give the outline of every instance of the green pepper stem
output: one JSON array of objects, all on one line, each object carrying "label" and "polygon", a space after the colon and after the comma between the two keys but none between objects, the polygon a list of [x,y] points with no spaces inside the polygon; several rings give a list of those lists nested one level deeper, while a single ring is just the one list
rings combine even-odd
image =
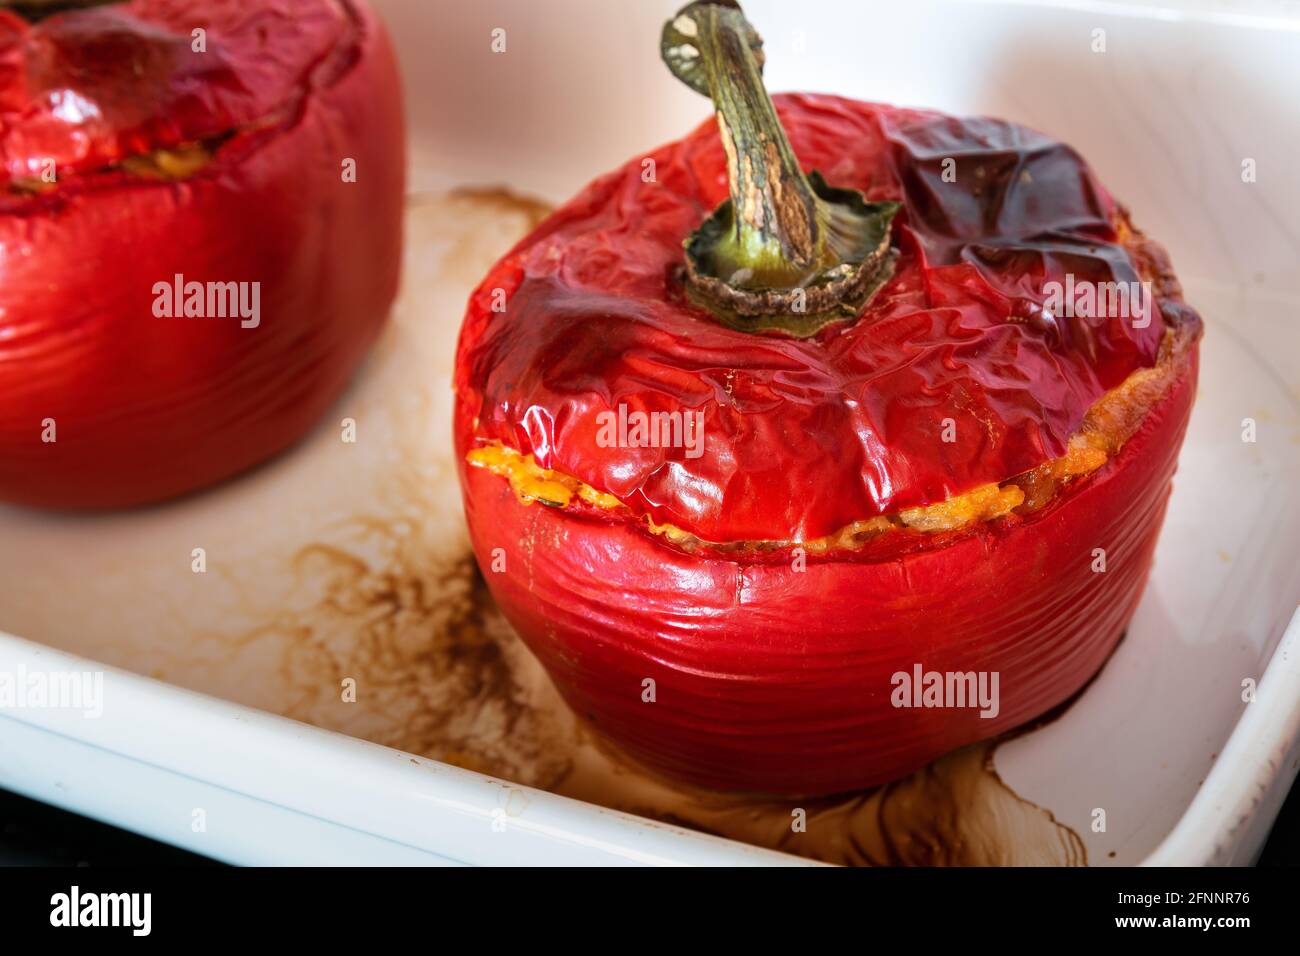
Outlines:
[{"label": "green pepper stem", "polygon": [[[725,320],[748,327],[759,325],[799,335],[811,334],[827,321],[854,313],[888,276],[892,258],[889,247],[889,224],[898,206],[892,203],[867,203],[857,192],[829,188],[816,173],[805,176],[762,80],[763,43],[734,0],[699,0],[682,9],[663,29],[661,56],[675,75],[694,90],[712,99],[727,164],[731,197],[686,241],[688,286],[695,299]],[[820,318],[816,321],[761,320],[790,315]]]},{"label": "green pepper stem", "polygon": [[[717,123],[726,155],[734,215],[735,256],[739,264],[757,270],[779,271],[787,264],[793,281],[814,262],[820,237],[813,191],[797,160],[761,77],[761,44],[739,7],[710,2],[691,4],[672,21],[669,28],[691,43],[684,48],[680,43],[670,55],[696,59],[687,49],[698,50],[698,70],[703,71],[705,89],[715,103]],[[668,60],[675,73],[683,60]]]}]

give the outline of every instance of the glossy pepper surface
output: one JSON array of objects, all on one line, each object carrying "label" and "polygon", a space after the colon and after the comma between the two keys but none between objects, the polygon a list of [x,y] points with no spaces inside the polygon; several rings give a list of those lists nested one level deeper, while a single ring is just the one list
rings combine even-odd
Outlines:
[{"label": "glossy pepper surface", "polygon": [[[470,530],[490,589],[574,708],[650,767],[711,786],[794,793],[836,792],[896,778],[948,750],[1023,723],[1072,695],[1097,671],[1121,635],[1146,579],[1194,389],[1198,318],[1183,302],[1162,250],[1139,235],[1082,159],[1070,147],[1011,123],[895,108],[828,96],[777,96],[775,108],[800,166],[874,204],[900,203],[892,221],[893,271],[862,309],[805,337],[736,327],[700,305],[683,279],[683,240],[728,197],[727,149],[712,122],[652,154],[655,181],[645,182],[646,156],[595,182],[506,255],[471,298],[458,355],[456,429]],[[1102,466],[992,518],[932,532],[900,524],[844,543],[843,529],[1009,482],[1063,456],[1101,398],[1148,379],[1129,399],[1144,404]],[[898,706],[895,674],[998,672],[998,711]],[[1049,284],[1151,284],[1149,313],[1093,317],[1047,307]],[[609,441],[602,428],[621,411],[701,416],[701,441],[691,448]],[[466,460],[477,448],[507,448],[584,491],[561,508]]]},{"label": "glossy pepper surface", "polygon": [[[205,3],[194,0],[130,0],[118,3],[7,4],[0,12],[0,501],[59,508],[106,508],[148,503],[201,488],[264,460],[301,437],[339,394],[379,331],[397,289],[405,158],[400,92],[394,57],[381,25],[365,4],[351,0],[265,0]],[[243,287],[250,305],[256,288],[258,315],[250,320],[205,307],[160,318],[160,283],[174,288]]]}]

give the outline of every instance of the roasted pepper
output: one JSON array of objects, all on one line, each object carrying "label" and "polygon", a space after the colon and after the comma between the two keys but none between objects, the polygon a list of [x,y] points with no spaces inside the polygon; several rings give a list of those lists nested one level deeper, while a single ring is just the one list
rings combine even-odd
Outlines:
[{"label": "roasted pepper", "polygon": [[4,0],[0,5],[0,501],[57,508],[109,508],[149,503],[204,487],[258,463],[299,439],[341,392],[379,332],[396,293],[400,261],[405,155],[400,89],[394,56],[378,19],[361,0],[265,0],[217,4],[188,0]]},{"label": "roasted pepper", "polygon": [[[577,713],[651,769],[713,787],[810,795],[848,790],[900,777],[947,751],[1026,722],[1072,696],[1098,671],[1122,635],[1146,581],[1194,391],[1200,320],[1184,302],[1164,251],[1140,234],[1073,148],[1018,125],[816,95],[768,96],[761,85],[762,44],[735,3],[692,3],[664,27],[662,54],[675,75],[715,102],[716,121],[594,182],[503,258],[471,297],[458,349],[455,423],[465,508],[475,549],[491,592]],[[945,687],[997,687],[990,707],[929,697],[931,674]]]}]

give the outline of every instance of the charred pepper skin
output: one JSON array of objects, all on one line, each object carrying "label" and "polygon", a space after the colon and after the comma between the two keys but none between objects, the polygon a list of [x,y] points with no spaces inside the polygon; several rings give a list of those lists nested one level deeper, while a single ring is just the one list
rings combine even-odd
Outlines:
[{"label": "charred pepper skin", "polygon": [[[477,417],[476,435],[534,455],[538,462],[619,498],[636,512],[711,541],[818,539],[859,520],[937,502],[983,484],[1001,482],[1062,454],[1093,402],[1137,370],[1154,365],[1165,330],[1157,284],[1149,323],[1123,316],[1050,315],[1042,289],[1051,281],[1139,283],[1139,266],[1118,235],[1115,202],[1072,149],[1030,130],[994,120],[967,120],[822,96],[777,96],[779,113],[804,167],[828,169],[838,185],[904,204],[893,228],[898,257],[893,276],[852,325],[829,327],[811,339],[756,335],[727,327],[684,299],[678,281],[684,236],[726,196],[725,155],[710,124],[652,155],[658,182],[642,182],[640,160],[598,181],[557,212],[495,268],[472,299],[461,336],[462,391]],[[704,443],[698,458],[677,447],[604,447],[599,415],[622,406],[646,412],[703,412]],[[943,158],[959,156],[956,182],[944,182]]]},{"label": "charred pepper skin", "polygon": [[[128,0],[27,19],[0,8],[0,501],[54,509],[108,509],[148,504],[204,488],[258,464],[299,440],[339,396],[382,328],[398,287],[406,137],[395,57],[381,24],[365,3],[352,0],[259,0],[247,4]],[[260,322],[249,328],[238,318],[161,318],[155,313],[157,283],[173,283],[178,274],[187,282],[258,283]]]},{"label": "charred pepper skin", "polygon": [[[591,185],[509,253],[471,297],[457,356],[456,435],[465,508],[474,548],[494,597],[574,709],[634,757],[656,771],[711,787],[790,794],[830,794],[894,780],[955,748],[1017,726],[1068,699],[1091,679],[1120,640],[1147,578],[1195,388],[1196,345],[1179,351],[1169,384],[1119,451],[1095,472],[1062,487],[1046,506],[948,532],[891,531],[860,549],[808,555],[800,567],[790,547],[768,551],[680,550],[649,530],[647,519],[677,526],[707,542],[807,541],[856,521],[1008,479],[1062,453],[1096,398],[1156,361],[1166,331],[1197,339],[1200,319],[1183,303],[1171,273],[1156,276],[1153,320],[1049,316],[1042,310],[1044,283],[1072,273],[1081,281],[1137,281],[1149,270],[1109,195],[1074,151],[1028,129],[820,96],[777,96],[777,109],[803,168],[822,170],[830,183],[903,204],[893,226],[899,257],[893,277],[851,325],[826,328],[810,339],[755,335],[725,327],[680,294],[681,238],[726,197],[725,158],[712,123],[653,154],[658,182],[645,184],[642,158]],[[464,461],[471,450],[497,441],[621,500],[626,508],[610,510],[520,503],[504,478]],[[682,449],[600,447],[595,416],[622,403],[638,409],[703,411],[704,454],[689,459]],[[925,671],[1000,673],[999,713],[987,719],[976,710],[895,708],[893,674]],[[943,156],[960,156],[955,184],[942,180]],[[942,419],[957,420],[957,442],[940,441]],[[1106,553],[1105,572],[1094,571],[1098,547]]]}]

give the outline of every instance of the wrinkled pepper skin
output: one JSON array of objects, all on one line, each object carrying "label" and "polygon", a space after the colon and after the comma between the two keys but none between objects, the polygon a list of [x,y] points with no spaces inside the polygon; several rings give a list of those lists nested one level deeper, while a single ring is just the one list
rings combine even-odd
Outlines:
[{"label": "wrinkled pepper skin", "polygon": [[[861,548],[792,558],[793,551],[681,550],[646,530],[647,516],[712,541],[809,540],[850,523],[1004,480],[1062,453],[1093,401],[1138,369],[1153,366],[1165,328],[1200,329],[1171,279],[1157,285],[1160,309],[1149,329],[1107,319],[1039,321],[1042,282],[1070,272],[1093,279],[1132,280],[1139,266],[1116,231],[1114,202],[1073,152],[1026,129],[818,96],[774,98],[801,164],[840,185],[906,205],[894,228],[900,259],[894,277],[855,323],[800,342],[723,329],[673,289],[681,236],[727,192],[724,161],[711,124],[655,153],[659,185],[640,186],[642,160],[593,184],[508,254],[472,296],[458,351],[456,429],[464,502],[473,544],[491,593],[574,709],[626,752],[657,772],[710,787],[798,795],[837,793],[897,779],[950,750],[1023,724],[1068,699],[1092,678],[1120,639],[1145,586],[1195,390],[1196,349],[1182,352],[1170,383],[1120,450],[1096,471],[1062,487],[1047,506],[946,532],[890,531]],[[465,463],[469,450],[497,441],[620,499],[628,508],[612,511],[521,503],[503,477]],[[593,440],[593,417],[618,403],[704,412],[704,454],[692,460],[680,449],[608,448]],[[996,717],[981,717],[977,709],[895,707],[892,677],[917,667],[940,672],[998,672],[1001,690]],[[952,445],[939,443],[937,421],[966,412],[983,424]],[[967,187],[944,192],[934,180],[942,155],[961,155]],[[1094,570],[1097,548],[1105,550],[1105,572]]]},{"label": "wrinkled pepper skin", "polygon": [[[370,8],[353,0],[267,0],[203,3],[196,0],[131,0],[65,12],[31,23],[0,10],[0,501],[58,509],[106,509],[147,504],[203,488],[258,464],[301,438],[343,390],[381,329],[397,290],[405,168],[405,138],[399,80],[390,41]],[[157,316],[155,285],[181,275],[185,282],[249,283],[259,283],[260,319]],[[212,156],[201,168],[174,176],[140,174],[130,163],[162,151],[184,151],[198,144]],[[31,188],[51,160],[58,183]],[[344,160],[355,160],[355,181],[346,181]],[[194,49],[197,28],[205,30],[202,52]]]}]

